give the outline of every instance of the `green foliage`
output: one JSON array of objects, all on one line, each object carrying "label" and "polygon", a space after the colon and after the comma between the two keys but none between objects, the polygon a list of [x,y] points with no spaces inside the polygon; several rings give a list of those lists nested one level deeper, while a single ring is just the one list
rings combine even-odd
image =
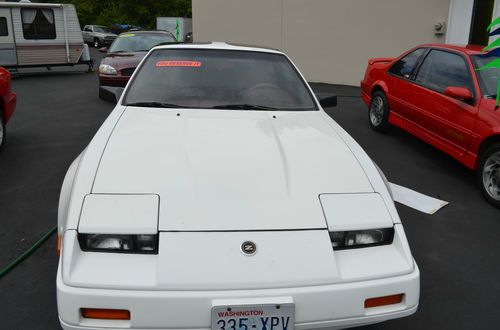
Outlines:
[{"label": "green foliage", "polygon": [[[500,38],[497,38],[486,47],[482,51],[488,51],[487,56],[494,53],[500,46]],[[480,68],[476,69],[477,71],[482,70],[495,68],[496,69],[500,69],[500,59],[495,59]],[[493,27],[500,24],[500,17],[498,17],[487,27],[487,31],[491,32]],[[497,84],[497,92],[495,106],[498,107],[500,102],[500,79]],[[493,31],[489,36],[496,35]]]},{"label": "green foliage", "polygon": [[68,3],[74,4],[77,10],[81,26],[89,24],[95,24],[109,26],[114,23],[136,25],[145,28],[156,28],[156,17],[191,17],[192,13],[191,8],[191,0],[95,0],[65,0],[57,1],[43,0],[37,2],[45,2]]}]

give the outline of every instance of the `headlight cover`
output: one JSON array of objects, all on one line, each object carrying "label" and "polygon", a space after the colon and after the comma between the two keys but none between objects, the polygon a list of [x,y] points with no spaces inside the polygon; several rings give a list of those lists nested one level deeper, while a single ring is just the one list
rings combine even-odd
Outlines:
[{"label": "headlight cover", "polygon": [[113,67],[109,65],[105,64],[101,64],[99,67],[99,73],[103,74],[112,75],[117,75],[117,70]]},{"label": "headlight cover", "polygon": [[82,251],[91,252],[109,252],[120,253],[143,254],[158,254],[158,235],[144,234],[137,235],[109,234],[79,234],[78,237],[80,247]]},{"label": "headlight cover", "polygon": [[377,164],[373,161],[373,163],[381,176],[392,199],[394,200],[394,198],[390,184],[386,177],[384,173]]},{"label": "headlight cover", "polygon": [[369,247],[392,244],[394,235],[394,228],[385,228],[381,229],[362,230],[354,231],[346,231],[330,232],[330,238],[333,250],[338,250]]}]

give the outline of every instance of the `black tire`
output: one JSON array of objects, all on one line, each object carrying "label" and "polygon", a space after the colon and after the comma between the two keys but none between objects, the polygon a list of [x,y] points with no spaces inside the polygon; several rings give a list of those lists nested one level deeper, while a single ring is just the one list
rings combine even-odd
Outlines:
[{"label": "black tire", "polygon": [[1,109],[0,112],[0,154],[2,150],[6,140],[6,130],[5,125],[2,114]]},{"label": "black tire", "polygon": [[371,128],[375,131],[379,132],[383,132],[387,131],[390,127],[388,120],[390,112],[386,96],[382,91],[377,91],[373,93],[369,106],[368,117]]},{"label": "black tire", "polygon": [[94,38],[93,45],[95,49],[100,48],[100,42],[98,38]]},{"label": "black tire", "polygon": [[500,208],[500,141],[488,147],[480,156],[477,169],[477,178],[480,189],[484,197],[489,203],[498,208]]}]

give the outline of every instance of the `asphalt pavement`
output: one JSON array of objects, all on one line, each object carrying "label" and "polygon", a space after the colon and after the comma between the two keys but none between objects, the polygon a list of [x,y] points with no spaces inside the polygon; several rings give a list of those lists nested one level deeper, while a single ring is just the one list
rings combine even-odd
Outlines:
[{"label": "asphalt pavement", "polygon": [[[424,214],[404,206],[397,205],[413,252],[421,272],[421,293],[419,310],[413,316],[363,328],[370,329],[468,329],[497,327],[496,302],[500,289],[500,211],[485,203],[476,186],[474,174],[446,155],[399,129],[392,129],[388,134],[377,134],[369,128],[366,108],[360,98],[358,88],[313,83],[315,91],[336,92],[339,96],[339,105],[326,111],[351,134],[383,170],[390,181],[451,203],[434,215]],[[59,192],[66,171],[72,161],[83,150],[112,109],[113,104],[98,99],[97,73],[85,73],[85,66],[71,68],[55,69],[51,73],[44,69],[22,70],[20,78],[13,80],[13,88],[18,94],[17,110],[8,126],[7,143],[0,158],[0,269],[27,249],[56,224]],[[56,239],[54,235],[29,258],[0,280],[0,329],[59,329],[56,300],[55,277],[57,266]],[[102,55],[92,49],[93,57]]]}]

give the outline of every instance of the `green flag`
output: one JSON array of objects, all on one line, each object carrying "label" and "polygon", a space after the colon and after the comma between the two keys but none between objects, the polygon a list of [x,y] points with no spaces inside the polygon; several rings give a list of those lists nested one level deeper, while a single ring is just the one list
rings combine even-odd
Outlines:
[{"label": "green flag", "polygon": [[176,20],[176,37],[177,41],[180,41],[180,23],[178,17]]}]

